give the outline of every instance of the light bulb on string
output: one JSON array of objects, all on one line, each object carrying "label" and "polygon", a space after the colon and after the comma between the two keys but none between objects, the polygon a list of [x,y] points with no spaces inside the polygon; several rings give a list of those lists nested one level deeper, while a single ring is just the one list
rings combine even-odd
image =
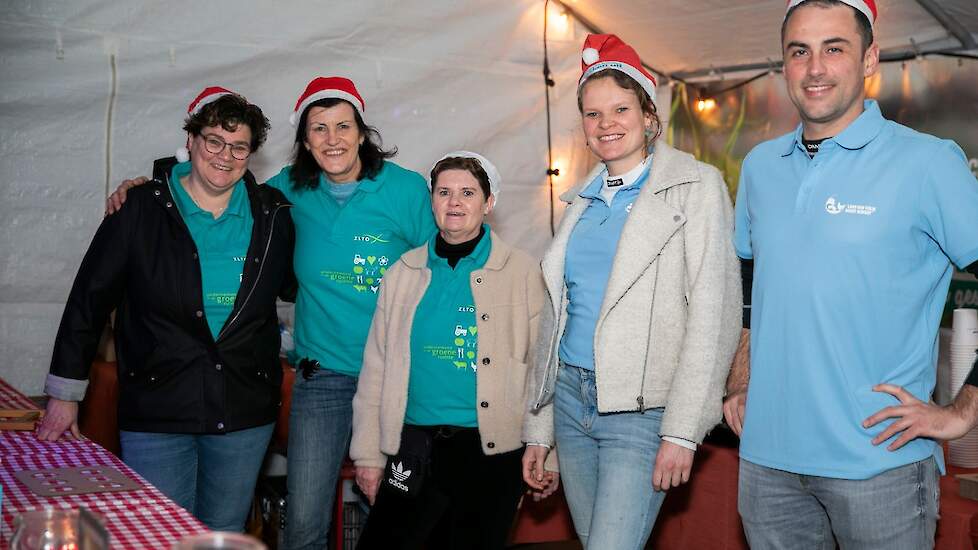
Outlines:
[{"label": "light bulb on string", "polygon": [[553,33],[552,37],[555,39],[566,39],[571,26],[569,14],[562,8],[548,4],[547,11],[547,19],[548,31]]},{"label": "light bulb on string", "polygon": [[547,171],[548,176],[556,177],[560,177],[560,171],[562,167],[562,162],[560,158],[555,158],[550,166]]},{"label": "light bulb on string", "polygon": [[712,111],[717,107],[717,103],[715,99],[711,97],[702,97],[696,101],[696,108],[698,112],[703,113],[708,113]]}]

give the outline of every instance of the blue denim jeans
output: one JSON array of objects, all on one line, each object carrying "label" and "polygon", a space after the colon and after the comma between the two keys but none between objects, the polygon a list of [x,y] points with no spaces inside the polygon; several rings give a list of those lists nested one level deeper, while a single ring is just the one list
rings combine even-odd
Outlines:
[{"label": "blue denim jeans", "polygon": [[349,449],[352,420],[352,402],[357,386],[356,378],[320,368],[307,380],[298,372],[293,386],[289,426],[287,477],[288,498],[285,546],[288,550],[322,549],[326,547],[339,471]]},{"label": "blue denim jeans", "polygon": [[841,550],[918,550],[933,548],[939,501],[939,474],[935,459],[928,459],[890,470],[866,480],[852,480],[802,475],[761,466],[745,460],[740,461],[738,507],[749,543],[753,550],[796,549],[834,550],[837,541]]},{"label": "blue denim jeans", "polygon": [[120,438],[123,461],[179,505],[189,511],[212,530],[242,532],[253,499],[256,482],[274,426],[269,424],[220,435],[177,434],[121,431]]},{"label": "blue denim jeans", "polygon": [[577,534],[585,549],[641,550],[647,541],[665,495],[652,487],[652,477],[656,455],[661,441],[659,433],[663,409],[650,409],[643,413],[633,412],[602,414],[597,413],[597,397],[594,373],[577,367],[562,366],[558,375],[554,399],[555,438],[559,454],[561,480]]}]

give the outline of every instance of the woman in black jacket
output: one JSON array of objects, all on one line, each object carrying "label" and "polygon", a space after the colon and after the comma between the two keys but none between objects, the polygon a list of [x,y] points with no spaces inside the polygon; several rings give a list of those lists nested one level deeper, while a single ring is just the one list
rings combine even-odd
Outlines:
[{"label": "woman in black jacket", "polygon": [[259,108],[238,95],[221,88],[207,88],[190,106],[184,128],[188,147],[177,152],[184,162],[171,158],[155,162],[153,181],[132,191],[123,209],[104,219],[83,260],[67,302],[44,391],[51,397],[37,437],[52,441],[68,430],[77,438],[77,413],[101,331],[112,309],[117,311],[115,327],[120,391],[119,420],[122,455],[127,464],[214,530],[242,531],[260,466],[278,414],[281,376],[276,298],[294,293],[292,266],[294,231],[286,200],[277,189],[257,185],[247,167],[252,154],[264,141],[270,124]]}]

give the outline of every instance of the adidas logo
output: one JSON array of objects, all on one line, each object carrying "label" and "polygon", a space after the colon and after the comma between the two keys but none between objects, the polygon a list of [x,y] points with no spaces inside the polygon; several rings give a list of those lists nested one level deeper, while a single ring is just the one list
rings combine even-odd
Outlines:
[{"label": "adidas logo", "polygon": [[391,471],[392,475],[397,481],[402,482],[409,478],[413,472],[410,470],[403,470],[403,463],[398,463],[392,466]]},{"label": "adidas logo", "polygon": [[408,479],[412,475],[412,470],[403,470],[403,463],[392,464],[390,469],[391,475],[386,478],[388,484],[400,490],[405,493],[409,493],[409,488],[402,482]]}]

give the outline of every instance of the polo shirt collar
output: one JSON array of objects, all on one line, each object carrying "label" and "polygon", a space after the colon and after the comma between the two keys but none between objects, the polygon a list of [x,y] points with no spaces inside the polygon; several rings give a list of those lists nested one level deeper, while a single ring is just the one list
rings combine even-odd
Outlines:
[{"label": "polo shirt collar", "polygon": [[[204,215],[209,218],[213,219],[213,215],[198,206],[180,182],[180,178],[187,176],[191,173],[191,161],[174,165],[170,178],[171,194],[180,212],[187,216]],[[246,210],[249,206],[243,178],[235,183],[229,203],[222,216],[229,215],[245,218]]]},{"label": "polo shirt collar", "polygon": [[[513,249],[504,241],[500,239],[491,229],[488,224],[484,224],[487,230],[487,234],[483,237],[483,241],[489,239],[491,248],[483,268],[489,270],[503,270]],[[421,269],[427,266],[429,251],[432,240],[429,240],[429,244],[407,251],[401,256],[399,261],[412,269]]]},{"label": "polo shirt collar", "polygon": [[[882,114],[878,104],[875,100],[864,100],[864,110],[858,118],[854,121],[839,134],[831,139],[844,148],[852,150],[860,149],[864,147],[879,135],[886,122]],[[802,142],[803,136],[802,124],[799,124],[788,147],[782,156],[788,156],[797,148],[806,151]]]},{"label": "polo shirt collar", "polygon": [[484,234],[472,251],[468,256],[462,257],[454,270],[450,267],[446,258],[438,256],[435,250],[435,245],[438,235],[437,231],[429,240],[427,246],[427,263],[430,268],[440,268],[452,271],[457,271],[458,266],[465,262],[473,262],[479,265],[484,265],[489,256],[491,248],[491,231],[488,224],[483,223]]},{"label": "polo shirt collar", "polygon": [[[358,186],[355,194],[362,191],[372,193],[378,191],[382,185],[382,176],[388,168],[388,164],[385,160],[381,169],[375,177],[371,178],[358,180]],[[324,190],[328,182],[328,179],[324,172],[320,171],[320,188]]]},{"label": "polo shirt collar", "polygon": [[235,183],[233,191],[224,215],[230,215],[245,218],[250,207],[243,179]]},{"label": "polo shirt collar", "polygon": [[[621,176],[627,178],[633,175],[632,172],[638,172],[637,179],[630,184],[620,189],[621,190],[641,188],[648,178],[647,174],[643,174],[649,167],[652,161],[652,154],[650,153],[642,162],[627,173]],[[601,191],[604,185],[604,178],[609,174],[606,167],[598,173],[596,178],[579,193],[580,197],[588,199],[596,199],[601,195]]]}]

